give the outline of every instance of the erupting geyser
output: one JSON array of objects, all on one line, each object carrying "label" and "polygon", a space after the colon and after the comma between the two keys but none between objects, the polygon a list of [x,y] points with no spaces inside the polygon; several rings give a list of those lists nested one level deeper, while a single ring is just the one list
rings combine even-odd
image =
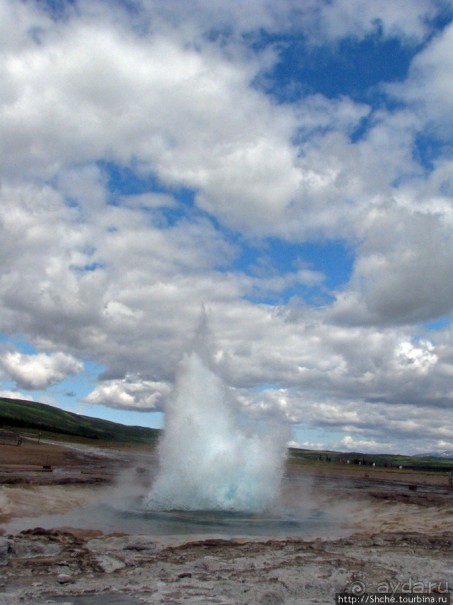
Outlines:
[{"label": "erupting geyser", "polygon": [[272,431],[251,433],[240,424],[234,401],[227,387],[211,366],[204,336],[199,335],[197,344],[192,352],[184,356],[179,369],[174,391],[167,405],[164,434],[159,447],[160,469],[147,500],[146,507],[155,510],[216,510],[258,512],[267,508],[278,494],[286,452],[286,429],[274,426]]}]

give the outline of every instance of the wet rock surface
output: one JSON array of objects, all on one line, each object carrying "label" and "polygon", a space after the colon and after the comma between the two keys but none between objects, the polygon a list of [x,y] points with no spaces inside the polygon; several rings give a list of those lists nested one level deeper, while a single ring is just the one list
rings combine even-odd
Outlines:
[{"label": "wet rock surface", "polygon": [[159,542],[149,536],[103,535],[77,530],[44,530],[38,528],[2,538],[1,550],[6,561],[1,570],[0,591],[0,605],[63,603],[77,605],[135,605],[141,603],[172,604],[186,603],[249,604],[289,604],[334,603],[335,593],[363,585],[368,592],[409,582],[435,586],[442,590],[453,586],[453,532],[445,532],[435,536],[412,533],[361,534],[334,540],[291,538],[274,540],[216,539],[197,540],[171,545]]},{"label": "wet rock surface", "polygon": [[[126,532],[123,517],[114,529],[106,529],[103,522],[108,515],[108,504],[119,496],[147,493],[151,477],[146,469],[154,470],[156,462],[153,454],[95,449],[72,445],[65,448],[43,443],[9,450],[12,457],[0,466],[0,568],[0,605],[64,605],[213,604],[225,605],[330,604],[335,603],[335,593],[347,590],[389,591],[416,584],[418,588],[445,590],[453,587],[452,493],[446,477],[420,473],[385,472],[319,466],[312,470],[288,465],[285,494],[289,508],[303,503],[309,508],[326,512],[324,519],[341,520],[343,533],[335,533],[341,526],[337,523],[323,526],[323,532],[304,536],[279,538],[247,537],[230,539],[216,535],[193,535],[153,534],[146,519],[146,529]],[[51,462],[52,472],[41,473],[37,465]],[[95,509],[101,516],[94,516],[93,503],[103,504]],[[45,518],[49,524],[40,529]]]}]

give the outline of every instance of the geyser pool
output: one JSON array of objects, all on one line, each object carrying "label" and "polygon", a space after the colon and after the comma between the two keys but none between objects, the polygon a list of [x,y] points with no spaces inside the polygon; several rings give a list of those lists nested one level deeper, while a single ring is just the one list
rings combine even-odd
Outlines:
[{"label": "geyser pool", "polygon": [[167,404],[164,435],[159,445],[160,469],[144,505],[147,510],[226,511],[260,512],[266,510],[278,495],[286,453],[287,432],[283,427],[272,426],[272,430],[251,431],[241,424],[233,399],[223,381],[210,366],[209,360],[202,348],[185,355],[180,365],[173,393]]}]

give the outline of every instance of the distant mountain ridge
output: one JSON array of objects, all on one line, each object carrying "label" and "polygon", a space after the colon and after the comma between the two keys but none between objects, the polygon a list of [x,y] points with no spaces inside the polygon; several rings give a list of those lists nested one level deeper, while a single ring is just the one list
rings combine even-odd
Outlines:
[{"label": "distant mountain ridge", "polygon": [[453,459],[453,450],[446,450],[442,452],[434,452],[419,454],[415,455],[418,457],[430,457],[446,459]]},{"label": "distant mountain ridge", "polygon": [[0,397],[0,428],[9,429],[14,429],[20,432],[25,430],[46,433],[53,433],[75,437],[124,443],[129,442],[147,444],[155,444],[161,431],[155,429],[138,426],[129,426],[105,420],[94,418],[65,411],[50,405],[24,400]]}]

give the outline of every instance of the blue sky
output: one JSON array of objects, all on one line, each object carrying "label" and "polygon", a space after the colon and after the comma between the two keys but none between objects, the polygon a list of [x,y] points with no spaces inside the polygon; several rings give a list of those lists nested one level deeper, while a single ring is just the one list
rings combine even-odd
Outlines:
[{"label": "blue sky", "polygon": [[4,395],[46,402],[72,411],[133,424],[161,427],[180,358],[190,346],[202,306],[206,308],[214,341],[216,370],[235,393],[242,415],[277,417],[292,425],[294,442],[306,447],[411,453],[453,449],[453,422],[451,414],[453,266],[452,223],[453,4],[449,1],[332,0],[224,2],[62,0],[58,2],[0,0],[1,77],[4,84],[0,99],[0,256],[0,391]]}]

